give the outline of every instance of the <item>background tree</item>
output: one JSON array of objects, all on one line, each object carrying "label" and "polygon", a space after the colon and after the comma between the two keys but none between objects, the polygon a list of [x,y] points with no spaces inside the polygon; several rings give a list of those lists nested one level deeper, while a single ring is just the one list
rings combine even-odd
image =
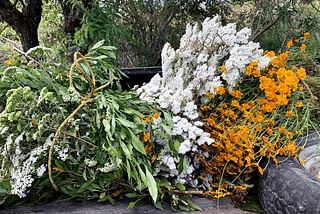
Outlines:
[{"label": "background tree", "polygon": [[[67,0],[59,0],[63,13],[64,19],[64,31],[67,35],[68,34],[73,38],[75,33],[78,27],[80,29],[82,24],[82,20],[84,11],[76,5],[74,8],[73,3]],[[81,1],[84,8],[88,8],[91,9],[92,7],[91,2],[92,4],[92,0],[83,0]]]},{"label": "background tree", "polygon": [[[244,0],[222,1],[195,0],[191,1],[183,0],[119,0],[115,1],[107,0],[60,0],[56,1],[48,0],[37,0],[33,1],[27,0],[0,0],[0,20],[7,22],[19,35],[24,51],[39,44],[38,37],[36,29],[41,18],[41,9],[45,10],[44,18],[50,16],[51,23],[52,33],[42,35],[43,46],[56,47],[59,42],[63,50],[74,51],[69,49],[71,39],[78,48],[83,46],[83,53],[91,45],[103,39],[109,44],[117,47],[118,66],[123,67],[152,66],[161,64],[160,53],[165,42],[169,42],[174,48],[178,48],[180,38],[184,33],[186,24],[192,22],[201,22],[204,18],[219,15],[223,25],[236,22],[239,28],[248,27],[253,31],[251,39],[260,43],[263,49],[276,51],[284,47],[288,39],[307,31],[316,36],[316,42],[319,43],[318,39],[319,19],[319,9],[318,1],[308,0],[256,0],[252,1]],[[63,24],[55,19],[63,17]],[[50,28],[44,24],[42,28]],[[54,6],[50,10],[50,4]]]},{"label": "background tree", "polygon": [[[0,0],[0,19],[4,21],[14,29],[20,38],[22,47],[24,52],[25,52],[31,48],[39,45],[38,28],[41,20],[42,12],[43,0],[17,0],[13,1],[7,0]],[[82,23],[82,19],[84,11],[77,7],[73,7],[72,3],[66,0],[59,0],[60,5],[62,9],[64,18],[64,25],[63,29],[66,35],[71,35],[72,39],[77,29],[77,28],[81,28]],[[91,8],[90,4],[93,0],[81,0],[85,8]],[[52,2],[46,0],[44,4],[52,4]]]},{"label": "background tree", "polygon": [[252,31],[251,40],[259,42],[263,49],[277,51],[286,46],[286,43],[290,40],[303,35],[303,32],[309,32],[313,35],[319,44],[319,36],[318,29],[320,28],[319,15],[319,1],[309,0],[256,0],[252,1],[242,0],[237,1],[231,1],[223,5],[223,9],[219,13],[222,18],[226,20],[227,23],[236,23],[240,28],[249,27]]},{"label": "background tree", "polygon": [[16,31],[19,36],[21,41],[22,47],[25,52],[31,48],[39,45],[38,34],[38,27],[41,20],[42,8],[42,0],[16,0],[12,2],[8,0],[0,0],[0,18],[7,23]]},{"label": "background tree", "polygon": [[111,1],[107,0],[99,1],[96,0],[92,10],[85,9],[82,29],[77,34],[75,38],[77,42],[91,44],[104,38],[108,40],[111,44],[115,45],[119,48],[118,53],[121,59],[122,65],[127,66],[149,66],[161,64],[160,53],[165,42],[170,42],[174,47],[178,46],[180,38],[184,33],[185,27],[188,22],[201,21],[220,4],[219,1],[210,1],[198,0],[194,1],[178,0],[125,0]]}]

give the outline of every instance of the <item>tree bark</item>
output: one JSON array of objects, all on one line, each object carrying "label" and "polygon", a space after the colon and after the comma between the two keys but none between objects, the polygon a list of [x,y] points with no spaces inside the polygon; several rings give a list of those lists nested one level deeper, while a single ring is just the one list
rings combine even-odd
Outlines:
[{"label": "tree bark", "polygon": [[16,8],[16,4],[12,4],[9,0],[0,0],[0,17],[12,27],[16,32],[19,36],[21,41],[22,47],[24,52],[27,52],[31,48],[39,45],[38,34],[38,27],[41,20],[42,8],[42,0],[31,0],[19,1],[23,4],[22,7],[22,11],[20,11]]},{"label": "tree bark", "polygon": [[[73,39],[76,29],[77,28],[81,28],[82,24],[82,20],[84,12],[84,11],[78,8],[77,6],[73,7],[72,3],[66,0],[59,0],[63,13],[64,19],[64,31],[67,35],[68,33]],[[91,6],[92,0],[82,0],[83,6],[86,8],[90,8]]]}]

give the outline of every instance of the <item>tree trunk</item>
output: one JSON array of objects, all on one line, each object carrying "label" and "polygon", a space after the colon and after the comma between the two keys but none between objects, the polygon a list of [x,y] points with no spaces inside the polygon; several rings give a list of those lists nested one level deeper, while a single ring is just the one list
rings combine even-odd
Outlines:
[{"label": "tree trunk", "polygon": [[[76,29],[77,28],[81,28],[82,24],[82,18],[84,13],[85,12],[77,7],[78,6],[73,7],[72,3],[66,0],[59,0],[63,13],[64,19],[64,31],[67,35],[68,33],[73,39]],[[86,8],[90,8],[91,6],[92,0],[82,0],[83,6]]]},{"label": "tree trunk", "polygon": [[31,48],[39,45],[38,34],[38,27],[41,20],[42,8],[42,0],[27,0],[25,1],[19,0],[22,5],[22,11],[19,11],[16,7],[17,0],[13,5],[9,0],[0,0],[0,17],[12,27],[16,32],[19,36],[21,41],[22,47],[24,52],[27,52]]}]

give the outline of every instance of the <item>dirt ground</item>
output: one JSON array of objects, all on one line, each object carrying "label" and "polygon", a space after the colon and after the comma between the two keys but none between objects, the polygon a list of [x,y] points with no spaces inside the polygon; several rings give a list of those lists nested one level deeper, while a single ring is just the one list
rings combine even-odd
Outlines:
[{"label": "dirt ground", "polygon": [[104,203],[99,203],[94,201],[78,202],[55,202],[42,204],[38,204],[32,207],[27,204],[20,205],[15,207],[5,207],[0,210],[0,214],[24,214],[35,213],[39,214],[43,213],[47,214],[56,214],[60,213],[71,214],[150,214],[148,213],[155,214],[192,213],[197,214],[257,214],[259,213],[257,212],[242,211],[233,205],[231,200],[229,197],[221,198],[219,201],[219,208],[218,210],[217,200],[207,199],[203,197],[193,196],[192,200],[195,204],[203,209],[203,211],[186,212],[180,211],[176,211],[176,212],[171,209],[169,204],[163,204],[164,211],[157,209],[152,205],[146,204],[136,204],[134,208],[127,209],[128,204],[129,206],[130,201],[126,199],[120,201],[116,201],[114,206],[108,202]]}]

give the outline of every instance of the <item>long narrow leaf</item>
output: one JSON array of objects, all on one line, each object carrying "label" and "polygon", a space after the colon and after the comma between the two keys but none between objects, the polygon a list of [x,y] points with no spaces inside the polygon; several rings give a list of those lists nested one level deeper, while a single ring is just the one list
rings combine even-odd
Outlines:
[{"label": "long narrow leaf", "polygon": [[147,167],[145,167],[146,173],[147,186],[150,194],[154,202],[158,201],[157,200],[158,192],[157,184],[154,178],[150,172],[149,171]]},{"label": "long narrow leaf", "polygon": [[121,140],[120,142],[120,145],[122,149],[125,154],[126,157],[130,160],[131,160],[131,155],[129,150],[125,143],[124,144]]},{"label": "long narrow leaf", "polygon": [[146,155],[146,151],[145,151],[143,143],[139,140],[137,136],[130,131],[131,136],[132,140],[132,144],[135,149],[141,153],[141,154]]},{"label": "long narrow leaf", "polygon": [[120,118],[116,118],[117,121],[124,126],[127,126],[129,128],[135,128],[136,126],[134,123],[123,118],[119,117]]}]

